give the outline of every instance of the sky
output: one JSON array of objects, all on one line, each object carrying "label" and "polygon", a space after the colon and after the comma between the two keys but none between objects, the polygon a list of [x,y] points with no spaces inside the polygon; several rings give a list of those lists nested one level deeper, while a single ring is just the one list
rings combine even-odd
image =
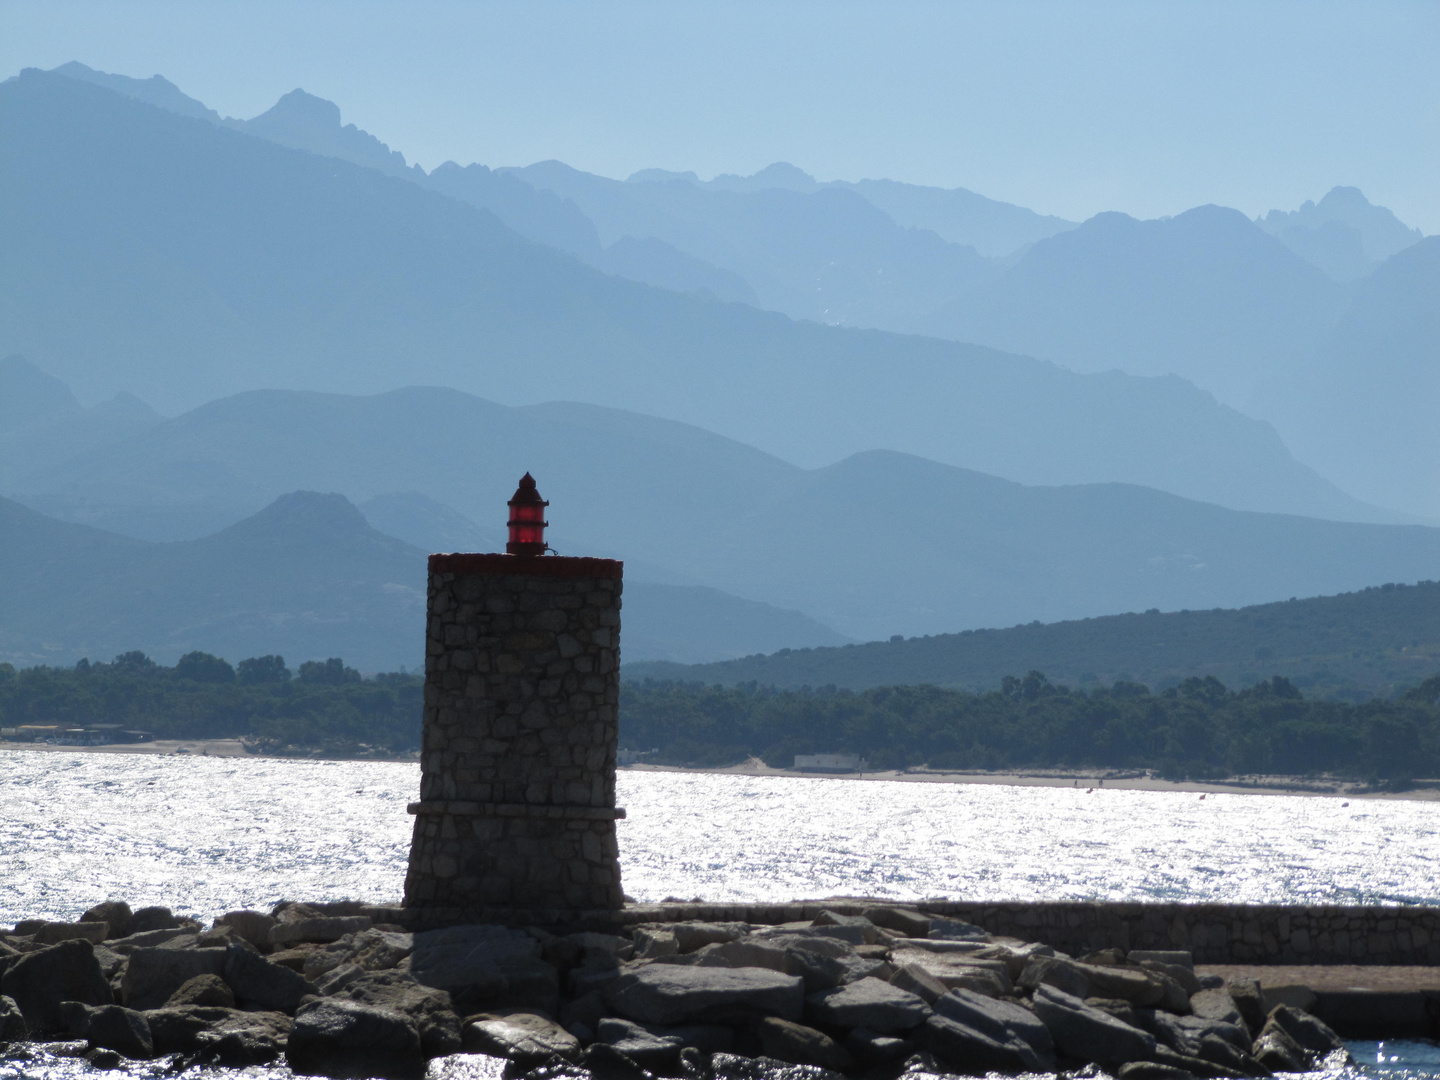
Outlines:
[{"label": "sky", "polygon": [[338,103],[344,117],[429,169],[448,159],[499,166],[556,158],[588,171],[621,178],[645,167],[748,174],[776,160],[790,161],[823,180],[883,177],[972,191],[1079,221],[1105,209],[1154,218],[1213,201],[1253,215],[1319,198],[1334,185],[1353,185],[1427,233],[1440,233],[1440,2],[1102,2],[697,2],[453,2],[150,0],[0,0],[0,77],[77,60],[101,70],[141,77],[159,73],[224,115],[251,118],[296,86]]}]

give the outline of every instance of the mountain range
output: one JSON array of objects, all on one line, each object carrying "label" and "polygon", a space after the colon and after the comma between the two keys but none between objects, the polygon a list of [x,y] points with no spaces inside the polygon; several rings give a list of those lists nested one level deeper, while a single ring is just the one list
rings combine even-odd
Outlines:
[{"label": "mountain range", "polygon": [[799,322],[754,308],[618,279],[516,234],[491,214],[398,177],[286,147],[208,121],[180,115],[66,76],[28,71],[0,86],[0,177],[11,196],[0,207],[0,348],[20,352],[92,401],[126,391],[169,413],[247,389],[278,387],[370,393],[418,383],[443,385],[516,404],[565,397],[694,423],[806,467],[876,448],[897,450],[1031,484],[1123,481],[1229,506],[1364,520],[1397,520],[1348,496],[1292,458],[1272,428],[1224,407],[1175,376],[1080,375],[1051,364],[975,346]]},{"label": "mountain range", "polygon": [[695,427],[619,410],[566,402],[513,408],[444,388],[414,387],[371,396],[272,390],[233,395],[66,458],[60,448],[29,453],[36,466],[11,487],[31,509],[152,540],[200,539],[296,490],[342,492],[391,532],[426,546],[498,545],[506,500],[522,472],[532,471],[551,503],[549,540],[562,553],[623,557],[630,581],[705,588],[803,614],[849,639],[870,639],[1156,608],[1208,608],[1353,589],[1375,582],[1431,578],[1440,562],[1440,530],[1415,526],[1347,524],[1293,516],[1232,511],[1132,485],[1029,486],[887,450],[863,453],[811,470]]}]

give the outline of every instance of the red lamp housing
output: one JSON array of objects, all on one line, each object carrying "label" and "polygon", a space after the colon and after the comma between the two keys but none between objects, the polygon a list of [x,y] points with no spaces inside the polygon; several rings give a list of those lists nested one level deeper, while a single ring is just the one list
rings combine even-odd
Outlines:
[{"label": "red lamp housing", "polygon": [[550,504],[539,496],[534,478],[527,472],[522,478],[515,493],[509,501],[510,515],[508,523],[509,537],[506,547],[507,554],[523,556],[541,556],[548,548],[543,535],[548,523],[544,518],[544,508]]}]

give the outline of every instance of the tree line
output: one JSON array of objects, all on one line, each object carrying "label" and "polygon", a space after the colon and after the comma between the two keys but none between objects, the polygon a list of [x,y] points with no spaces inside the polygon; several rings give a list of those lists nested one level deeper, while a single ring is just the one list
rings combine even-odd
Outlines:
[{"label": "tree line", "polygon": [[[1034,670],[1024,677],[1006,676],[996,690],[980,693],[925,686],[894,686],[855,691],[831,687],[780,690],[751,683],[729,687],[672,681],[628,681],[621,688],[620,729],[621,748],[655,752],[652,761],[719,766],[758,756],[773,766],[789,767],[797,753],[855,753],[877,770],[925,765],[938,769],[1099,768],[1154,770],[1167,777],[1204,779],[1247,774],[1300,775],[1330,774],[1402,786],[1419,777],[1440,777],[1440,674],[1392,697],[1358,703],[1308,698],[1280,675],[1235,691],[1213,677],[1192,677],[1157,694],[1135,681],[1083,689],[1056,685]],[[0,666],[0,726],[116,724],[171,739],[242,738],[257,752],[397,755],[419,747],[423,680],[419,673],[386,673],[366,678],[338,658],[301,664],[293,673],[280,656],[254,657],[232,665],[218,657],[194,651],[168,668],[135,651],[106,664],[83,661],[69,668]]]}]

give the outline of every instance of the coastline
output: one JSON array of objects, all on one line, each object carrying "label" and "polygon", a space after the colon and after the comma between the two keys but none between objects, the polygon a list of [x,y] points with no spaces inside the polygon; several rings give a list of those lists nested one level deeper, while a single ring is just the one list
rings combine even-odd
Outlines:
[{"label": "coastline", "polygon": [[[944,771],[924,769],[874,771],[862,773],[827,773],[774,768],[753,757],[746,762],[731,766],[699,768],[641,763],[619,766],[617,772],[662,772],[899,782],[1152,791],[1196,794],[1245,794],[1440,802],[1440,785],[1433,781],[1417,781],[1421,786],[1400,792],[1369,789],[1359,782],[1322,777],[1250,776],[1213,781],[1167,780],[1136,770],[1120,770]],[[241,739],[159,740],[151,743],[80,746],[0,741],[0,749],[61,753],[140,754],[153,756],[265,757],[283,760],[363,760],[415,762],[419,755],[377,757],[357,755],[281,755],[248,753]]]}]

